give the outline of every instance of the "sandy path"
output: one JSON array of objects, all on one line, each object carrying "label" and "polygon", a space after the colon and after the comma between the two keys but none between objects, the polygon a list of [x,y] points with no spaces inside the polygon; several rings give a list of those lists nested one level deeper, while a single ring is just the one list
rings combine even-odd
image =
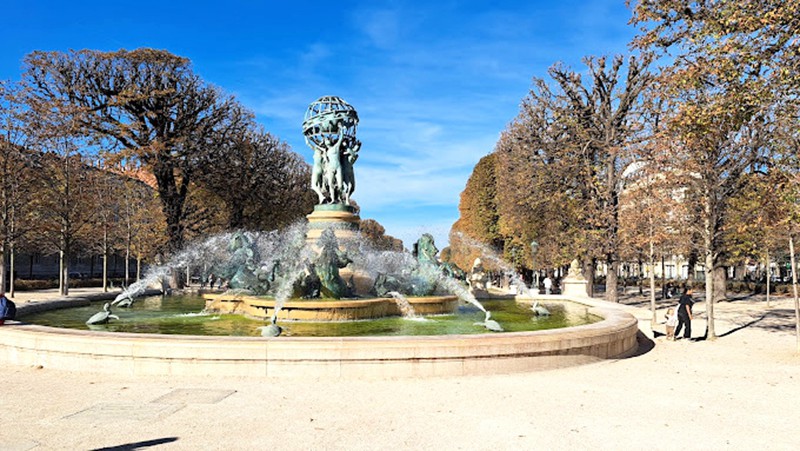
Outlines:
[{"label": "sandy path", "polygon": [[[718,303],[717,341],[666,342],[659,338],[643,345],[641,356],[558,370],[521,374],[455,378],[352,381],[174,377],[125,377],[11,366],[0,368],[4,391],[0,397],[0,449],[88,449],[136,444],[159,449],[429,449],[797,449],[800,445],[796,415],[800,404],[800,356],[796,352],[792,302],[783,299],[767,311],[761,301],[746,300]],[[703,333],[704,321],[695,321],[695,336]]]}]

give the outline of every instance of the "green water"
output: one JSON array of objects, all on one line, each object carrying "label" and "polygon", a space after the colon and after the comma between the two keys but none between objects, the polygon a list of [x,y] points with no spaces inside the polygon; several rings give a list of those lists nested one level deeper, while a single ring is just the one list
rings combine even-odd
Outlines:
[{"label": "green water", "polygon": [[[102,310],[102,303],[94,303],[90,306],[49,311],[25,316],[21,320],[29,323],[55,327],[117,332],[223,336],[261,336],[257,327],[265,325],[264,321],[251,319],[238,315],[201,314],[205,301],[199,297],[173,296],[168,297],[150,297],[138,299],[131,308],[117,308],[113,311],[121,320],[112,320],[106,325],[88,326],[84,322],[95,313]],[[421,319],[407,319],[395,317],[364,321],[344,322],[299,322],[277,321],[284,329],[283,336],[313,336],[317,337],[469,334],[494,333],[474,323],[483,321],[484,313],[472,306],[459,307],[457,314],[433,316]],[[545,305],[551,310],[552,316],[540,317],[534,316],[529,307],[506,300],[487,300],[481,302],[506,332],[529,331],[568,327],[600,321],[599,317],[587,314],[583,307],[566,308],[562,305]]]}]

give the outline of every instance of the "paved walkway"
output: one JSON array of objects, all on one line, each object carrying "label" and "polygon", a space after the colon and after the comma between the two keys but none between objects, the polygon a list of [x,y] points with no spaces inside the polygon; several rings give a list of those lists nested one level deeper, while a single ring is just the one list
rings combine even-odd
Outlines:
[{"label": "paved walkway", "polygon": [[82,298],[93,298],[108,297],[112,298],[122,291],[119,289],[112,289],[105,293],[101,287],[85,287],[80,288],[70,288],[68,297],[60,296],[58,288],[33,291],[16,291],[13,297],[10,297],[16,304],[21,305],[33,301],[41,301],[59,299]]},{"label": "paved walkway", "polygon": [[[459,449],[473,450],[562,449],[664,449],[798,449],[796,409],[800,402],[800,358],[794,333],[794,304],[788,299],[775,300],[768,310],[762,298],[745,298],[717,304],[717,340],[665,342],[662,337],[642,341],[639,354],[630,358],[550,371],[495,376],[351,381],[188,377],[132,377],[15,366],[0,367],[0,450],[51,449],[235,449]],[[623,300],[634,310],[648,301],[632,296]],[[695,336],[703,335],[704,321],[695,321]],[[703,303],[698,304],[697,315],[703,317]]]}]

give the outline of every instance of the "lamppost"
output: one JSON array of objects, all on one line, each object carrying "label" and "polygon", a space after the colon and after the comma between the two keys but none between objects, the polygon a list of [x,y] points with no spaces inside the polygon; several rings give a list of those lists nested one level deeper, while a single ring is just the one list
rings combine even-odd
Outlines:
[{"label": "lamppost", "polygon": [[535,240],[530,243],[531,248],[532,264],[531,268],[533,273],[533,288],[537,294],[539,289],[539,284],[538,277],[539,275],[536,269],[536,256],[538,251],[539,245]]}]

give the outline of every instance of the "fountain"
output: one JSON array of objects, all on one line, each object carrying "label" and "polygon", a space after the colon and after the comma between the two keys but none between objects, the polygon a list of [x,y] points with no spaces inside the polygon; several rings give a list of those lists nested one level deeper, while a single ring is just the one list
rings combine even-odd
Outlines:
[{"label": "fountain", "polygon": [[[513,285],[522,291],[522,300],[533,300],[531,308],[536,315],[547,316],[550,312],[536,300],[533,291],[529,289],[527,285],[512,266],[499,257],[497,253],[486,244],[479,242],[460,232],[455,232],[460,243],[469,247],[479,250],[483,258],[489,260],[496,266],[504,271],[511,279]],[[473,266],[470,277],[470,286],[471,290],[479,295],[487,295],[485,284],[485,277],[482,263],[479,257]]]},{"label": "fountain", "polygon": [[[633,317],[588,298],[568,309],[584,320],[563,334],[547,330],[550,318],[536,318],[530,310],[505,301],[484,301],[492,311],[479,302],[458,276],[464,273],[452,265],[439,263],[433,238],[425,233],[410,252],[375,251],[358,234],[359,217],[349,203],[356,186],[353,168],[362,144],[355,138],[359,118],[354,108],[338,97],[322,97],[310,105],[303,123],[303,134],[315,153],[311,184],[319,202],[306,220],[281,231],[261,232],[238,231],[210,237],[175,255],[168,265],[149,269],[144,279],[130,286],[110,304],[130,306],[118,321],[104,325],[106,331],[63,329],[31,324],[0,328],[0,361],[79,369],[91,360],[93,370],[137,374],[192,374],[270,376],[410,376],[504,372],[566,365],[625,355],[635,350],[637,325]],[[202,267],[227,280],[227,291],[203,293],[204,314],[175,310],[173,299],[137,302],[146,288],[168,279],[170,268]],[[160,335],[160,326],[129,325],[126,316],[143,315],[161,322],[148,303],[170,311],[167,319],[187,322],[203,331],[185,335]],[[232,323],[233,336],[209,336],[225,321]],[[20,316],[28,316],[48,306],[34,305],[22,307]],[[452,329],[435,330],[452,318]],[[421,316],[430,320],[408,321]],[[313,331],[325,327],[321,336]],[[495,259],[493,252],[483,258]]]},{"label": "fountain", "polygon": [[[218,313],[240,312],[253,317],[266,318],[276,315],[282,320],[343,320],[366,319],[402,313],[385,305],[389,301],[398,299],[395,293],[408,297],[409,304],[419,305],[423,314],[443,314],[453,312],[460,301],[484,312],[485,309],[465,287],[461,281],[449,277],[430,255],[435,255],[436,249],[430,234],[423,236],[416,245],[421,250],[416,257],[406,252],[372,250],[366,241],[357,236],[349,240],[347,250],[342,250],[332,229],[322,232],[316,246],[305,246],[288,250],[269,245],[282,257],[258,263],[264,274],[269,274],[267,289],[259,292],[246,286],[220,294],[205,294],[208,310]],[[265,247],[252,237],[242,241],[252,242],[253,247]],[[303,227],[297,226],[288,232],[300,234]],[[205,260],[205,264],[213,269],[217,267],[214,261]],[[304,242],[296,239],[281,239],[280,242]],[[346,269],[351,279],[346,281],[342,274]],[[362,288],[352,280],[358,274]],[[363,288],[365,281],[369,281],[368,288]],[[222,254],[222,262],[229,260]],[[251,234],[238,232],[246,237]]]},{"label": "fountain", "polygon": [[[309,217],[304,240],[298,238],[277,240],[281,245],[259,246],[250,234],[242,232],[234,234],[228,246],[229,256],[223,266],[211,264],[211,270],[230,278],[230,286],[244,291],[229,295],[216,295],[208,300],[207,309],[216,313],[238,312],[250,316],[264,319],[274,317],[283,320],[344,320],[369,319],[404,313],[417,301],[427,301],[427,313],[452,313],[457,306],[457,299],[485,312],[485,307],[451,275],[453,267],[439,264],[436,256],[438,251],[430,234],[424,234],[415,245],[412,260],[386,252],[376,257],[357,233],[359,220],[349,203],[355,189],[354,165],[361,147],[356,131],[359,120],[355,109],[341,98],[325,96],[312,103],[307,110],[303,124],[303,135],[315,154],[310,186],[318,196],[318,203]],[[387,307],[387,300],[393,300],[398,307],[394,309]],[[261,252],[259,247],[269,248],[269,252]],[[303,302],[320,298],[323,302]],[[271,295],[267,299],[256,295]],[[265,262],[260,256],[269,256]]]},{"label": "fountain", "polygon": [[403,317],[413,319],[418,318],[415,311],[413,307],[405,296],[398,292],[394,291],[387,292],[391,297],[395,299],[398,307]]}]

